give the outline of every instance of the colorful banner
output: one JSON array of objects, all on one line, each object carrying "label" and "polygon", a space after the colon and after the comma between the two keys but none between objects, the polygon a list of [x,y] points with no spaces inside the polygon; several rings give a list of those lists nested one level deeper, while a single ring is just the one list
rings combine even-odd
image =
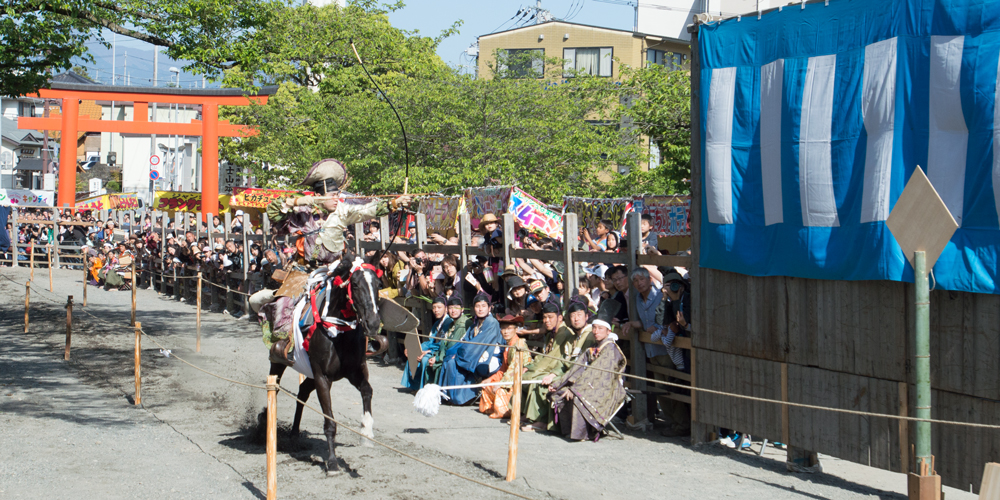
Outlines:
[{"label": "colorful banner", "polygon": [[562,241],[563,237],[562,222],[562,215],[551,210],[520,188],[514,187],[511,191],[511,197],[509,205],[510,211],[516,220],[525,229]]},{"label": "colorful banner", "polygon": [[465,195],[467,199],[466,203],[471,219],[480,219],[486,214],[491,213],[498,216],[508,210],[508,206],[510,199],[512,190],[510,186],[493,187],[471,188],[466,190]]},{"label": "colorful banner", "polygon": [[[202,193],[195,192],[156,191],[153,206],[153,210],[170,211],[197,212],[201,211],[201,199]],[[219,195],[219,209],[216,215],[230,211],[230,195]]]},{"label": "colorful banner", "polygon": [[0,206],[40,207],[54,207],[55,193],[51,191],[42,191],[11,189],[0,189]]},{"label": "colorful banner", "polygon": [[100,195],[98,196],[92,197],[76,201],[76,210],[104,210],[110,208],[109,204],[108,195]]},{"label": "colorful banner", "polygon": [[230,206],[246,208],[266,208],[268,204],[277,199],[299,193],[299,191],[256,188],[234,187],[232,196],[230,200]]},{"label": "colorful banner", "polygon": [[108,194],[107,196],[109,208],[117,210],[137,210],[139,208],[139,199],[137,193],[124,193],[122,194]]},{"label": "colorful banner", "polygon": [[633,200],[628,198],[607,199],[568,197],[564,197],[563,213],[576,213],[578,217],[578,223],[581,228],[586,227],[591,235],[595,234],[597,225],[601,220],[608,219],[615,226],[613,230],[621,232],[624,228],[626,215],[632,208]]},{"label": "colorful banner", "polygon": [[649,214],[652,218],[652,232],[657,233],[661,236],[690,236],[689,218],[690,212],[690,196],[650,196],[635,199],[635,209],[643,214]]},{"label": "colorful banner", "polygon": [[428,197],[420,199],[419,204],[418,212],[425,214],[426,218],[427,231],[445,231],[454,230],[463,204],[463,196],[452,196],[450,197]]}]

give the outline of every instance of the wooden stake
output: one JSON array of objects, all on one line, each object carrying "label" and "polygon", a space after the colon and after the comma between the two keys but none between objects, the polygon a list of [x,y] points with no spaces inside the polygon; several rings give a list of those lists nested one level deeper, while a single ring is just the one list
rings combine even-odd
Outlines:
[{"label": "wooden stake", "polygon": [[131,317],[130,324],[136,327],[136,275],[135,256],[133,256],[131,266]]},{"label": "wooden stake", "polygon": [[64,360],[70,360],[72,333],[71,326],[72,318],[73,296],[69,294],[68,301],[65,307],[67,312],[66,319],[66,340],[64,356]]},{"label": "wooden stake", "polygon": [[30,287],[31,281],[29,280],[26,284],[25,304],[24,319],[24,333],[29,333],[29,320],[30,298]]},{"label": "wooden stake", "polygon": [[522,369],[520,352],[515,350],[513,366],[510,368],[514,370],[513,384],[511,392],[511,411],[510,424],[509,447],[506,482],[513,482],[516,478],[516,471],[521,409],[521,393]]},{"label": "wooden stake", "polygon": [[266,442],[267,474],[267,500],[276,500],[276,491],[277,473],[276,469],[277,423],[276,413],[277,409],[277,402],[276,400],[278,388],[277,375],[269,375],[267,381],[267,387],[268,391],[267,400],[267,431]]},{"label": "wooden stake", "polygon": [[85,252],[83,261],[84,267],[83,291],[83,306],[86,307],[87,303],[87,290],[89,278],[89,257]]},{"label": "wooden stake", "polygon": [[52,257],[52,247],[48,245],[47,250],[47,256],[48,270],[50,286],[50,292],[54,292],[53,283]]},{"label": "wooden stake", "polygon": [[141,405],[141,322],[135,322],[135,351],[134,355],[135,369],[135,392],[134,405]]},{"label": "wooden stake", "polygon": [[196,352],[200,352],[201,340],[201,321],[202,299],[202,273],[200,270],[197,274],[196,304]]},{"label": "wooden stake", "polygon": [[29,264],[30,268],[30,279],[33,280],[34,276],[34,263],[35,247],[35,243],[33,243],[29,246],[30,252]]}]

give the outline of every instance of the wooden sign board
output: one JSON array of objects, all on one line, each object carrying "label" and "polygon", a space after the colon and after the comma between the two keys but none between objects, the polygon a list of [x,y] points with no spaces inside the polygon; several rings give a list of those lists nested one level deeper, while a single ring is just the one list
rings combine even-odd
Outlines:
[{"label": "wooden sign board", "polygon": [[405,337],[404,344],[406,350],[408,362],[408,367],[410,372],[410,376],[414,377],[420,362],[421,356],[421,343],[416,332],[408,332]]},{"label": "wooden sign board", "polygon": [[912,267],[914,266],[914,252],[923,250],[926,255],[926,270],[930,271],[959,226],[922,169],[918,165],[886,221],[886,225],[892,233]]}]

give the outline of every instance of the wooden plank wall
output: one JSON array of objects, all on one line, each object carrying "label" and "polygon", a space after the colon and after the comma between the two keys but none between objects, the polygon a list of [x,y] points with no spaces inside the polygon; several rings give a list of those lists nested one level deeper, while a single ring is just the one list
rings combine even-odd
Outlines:
[{"label": "wooden plank wall", "polygon": [[[883,281],[829,281],[784,277],[755,277],[698,267],[693,286],[698,299],[692,342],[697,351],[696,378],[700,387],[780,399],[780,366],[787,363],[789,401],[899,415],[901,395],[912,409],[914,398],[910,369],[913,352],[913,289],[911,284]],[[1000,296],[936,290],[931,292],[931,347],[934,418],[1000,424]],[[903,469],[899,421],[793,408],[789,410],[788,444],[872,466],[897,471]],[[1000,432],[951,426],[933,426],[935,462],[945,484],[966,490],[978,488],[985,462],[1000,461]],[[779,406],[699,394],[696,420],[778,440],[782,437]],[[906,384],[908,394],[900,395],[900,383]]]}]

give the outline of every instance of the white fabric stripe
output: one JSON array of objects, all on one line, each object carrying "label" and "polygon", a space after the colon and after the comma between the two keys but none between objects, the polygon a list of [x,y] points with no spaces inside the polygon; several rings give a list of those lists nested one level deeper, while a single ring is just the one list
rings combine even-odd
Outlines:
[{"label": "white fabric stripe", "polygon": [[735,83],[736,67],[713,69],[710,82],[709,99],[706,117],[706,179],[705,192],[709,222],[715,224],[732,224],[732,130],[734,115]]},{"label": "white fabric stripe", "polygon": [[963,213],[968,131],[961,105],[960,81],[964,36],[932,36],[930,52],[928,161],[925,170],[929,179],[957,222],[961,226]]},{"label": "white fabric stripe", "polygon": [[833,96],[835,83],[836,55],[809,57],[803,94],[800,125],[799,158],[799,175],[803,226],[838,227],[839,222],[833,186],[831,150],[831,142],[833,111]]},{"label": "white fabric stripe", "polygon": [[866,150],[863,191],[860,223],[886,221],[890,211],[890,187],[892,164],[896,86],[897,41],[895,37],[866,46],[863,74],[862,105],[863,123],[868,136]]},{"label": "white fabric stripe", "polygon": [[765,221],[765,226],[783,222],[783,206],[781,176],[781,122],[783,79],[783,59],[779,59],[761,67],[760,128],[760,150],[762,174],[762,185]]},{"label": "white fabric stripe", "polygon": [[994,114],[993,149],[993,160],[992,181],[996,207],[999,218],[1000,216],[1000,60],[998,60],[997,82],[995,87]]}]

